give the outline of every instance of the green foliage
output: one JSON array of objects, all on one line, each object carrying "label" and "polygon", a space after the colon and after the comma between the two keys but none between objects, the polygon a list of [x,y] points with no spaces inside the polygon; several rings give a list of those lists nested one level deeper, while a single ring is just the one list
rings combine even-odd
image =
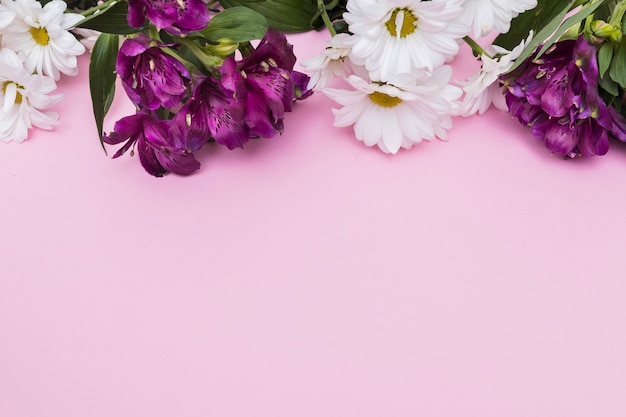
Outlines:
[{"label": "green foliage", "polygon": [[92,51],[89,69],[90,90],[94,116],[101,143],[104,149],[102,140],[104,119],[110,107],[114,97],[116,76],[115,67],[119,46],[119,36],[117,35],[102,33],[96,42]]},{"label": "green foliage", "polygon": [[[565,33],[571,28],[578,25],[600,7],[605,4],[608,0],[598,0],[594,2],[588,3],[581,7],[577,8],[578,1],[572,0],[565,4],[561,3],[560,8],[552,19],[548,22],[544,24],[536,27],[528,27],[514,26],[515,22],[511,25],[516,33],[528,33],[529,30],[539,30],[518,58],[510,71],[514,70],[526,59],[539,49],[534,57],[538,58]],[[535,24],[537,20],[529,20],[527,23]],[[539,13],[534,9],[523,14],[524,15],[532,12]],[[517,43],[527,35],[517,38]],[[553,14],[554,10],[550,9],[546,12]],[[564,19],[572,9],[568,19]],[[539,19],[543,22],[545,19]],[[499,40],[497,37],[495,43]]]},{"label": "green foliage", "polygon": [[618,84],[622,89],[626,89],[626,38],[623,37],[620,43],[618,44],[609,66],[608,74],[611,80]]},{"label": "green foliage", "polygon": [[77,26],[78,27],[96,30],[105,33],[121,35],[136,33],[146,28],[134,28],[128,25],[127,19],[128,7],[128,3],[124,1],[112,3],[112,5],[96,14],[90,16],[80,22]]},{"label": "green foliage", "polygon": [[498,45],[508,50],[511,50],[520,43],[521,40],[526,38],[531,29],[536,35],[545,27],[552,22],[560,23],[567,12],[576,1],[572,1],[538,0],[537,5],[534,9],[524,12],[511,21],[511,30],[505,34],[501,34],[494,39],[494,44]]},{"label": "green foliage", "polygon": [[244,6],[253,10],[263,15],[267,20],[267,24],[272,28],[282,32],[302,32],[312,30],[311,21],[317,13],[317,7],[315,2],[311,0],[220,0],[220,4],[226,8],[231,8],[237,6]]},{"label": "green foliage", "polygon": [[229,39],[235,42],[244,42],[255,39],[261,39],[264,35],[267,29],[268,23],[265,17],[260,13],[250,8],[240,6],[236,6],[222,11],[213,17],[205,29],[200,32],[205,38],[211,41],[216,42],[223,38]]}]

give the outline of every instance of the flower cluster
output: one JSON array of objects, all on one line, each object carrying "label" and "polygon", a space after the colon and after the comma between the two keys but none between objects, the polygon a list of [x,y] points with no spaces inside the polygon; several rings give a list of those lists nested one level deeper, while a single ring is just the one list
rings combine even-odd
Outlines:
[{"label": "flower cluster", "polygon": [[25,140],[31,127],[50,129],[58,123],[59,114],[48,110],[63,97],[59,94],[51,95],[61,74],[73,75],[77,74],[77,57],[85,51],[84,47],[70,31],[83,18],[79,14],[66,13],[67,4],[60,0],[53,0],[44,5],[34,0],[0,0],[0,142],[21,142]]},{"label": "flower cluster", "polygon": [[[265,18],[249,9],[235,8],[226,11],[210,10],[203,0],[128,0],[127,24],[137,32],[126,38],[114,57],[103,62],[110,72],[119,76],[126,94],[136,107],[136,113],[116,122],[113,131],[102,135],[102,142],[111,145],[123,144],[113,157],[118,157],[136,148],[141,164],[149,174],[159,177],[169,172],[188,176],[201,165],[193,154],[209,142],[215,142],[230,149],[241,147],[252,138],[270,138],[284,132],[284,113],[292,110],[293,102],[308,95],[305,89],[309,77],[293,70],[296,59],[291,46],[283,34],[266,26]],[[104,37],[93,47],[98,57],[107,50],[106,39],[117,42],[117,38]],[[263,36],[255,49],[250,42],[257,34]],[[222,36],[218,28],[229,28],[231,37]],[[97,102],[103,103],[102,97],[92,97]],[[107,88],[114,89],[114,77]]]},{"label": "flower cluster", "polygon": [[[446,130],[452,125],[451,116],[482,114],[493,105],[519,119],[553,153],[569,157],[602,155],[608,152],[610,138],[626,141],[626,121],[624,117],[626,90],[626,38],[622,33],[626,11],[626,1],[584,0],[559,4],[545,0],[347,0],[344,27],[326,19],[332,36],[324,53],[304,63],[311,75],[311,87],[323,91],[343,107],[334,110],[336,127],[354,125],[355,136],[369,146],[377,145],[383,152],[395,153],[425,139],[446,138]],[[481,70],[463,82],[451,82],[450,71],[446,64],[456,56],[463,41],[469,45],[481,63]],[[483,49],[476,40],[495,33],[500,34]],[[330,88],[336,78],[346,79],[349,89]],[[335,34],[335,27],[345,28],[343,33]]]},{"label": "flower cluster", "polygon": [[[241,147],[252,137],[270,138],[282,133],[284,113],[291,111],[294,100],[300,98],[296,93],[302,91],[300,84],[308,82],[308,77],[296,83],[300,76],[293,69],[296,59],[284,35],[269,29],[258,47],[249,55],[238,61],[233,55],[226,57],[213,74],[193,73],[178,59],[163,50],[171,45],[159,43],[144,34],[126,40],[120,49],[116,67],[127,95],[137,107],[137,112],[118,121],[111,133],[104,135],[103,140],[109,144],[125,143],[113,157],[119,157],[136,144],[140,160],[146,171],[155,176],[161,176],[167,172],[187,175],[198,169],[200,165],[193,154],[211,139],[230,149]],[[183,21],[169,23],[174,30],[187,30],[192,24]],[[166,119],[160,116],[163,109],[169,110],[174,116]]]},{"label": "flower cluster", "polygon": [[[483,67],[481,72],[463,84],[455,85],[451,80],[452,72],[447,63],[457,56],[462,39],[470,39],[473,45],[479,47],[468,36],[473,27],[474,35],[481,37],[495,30],[507,30],[514,15],[537,6],[536,0],[512,1],[490,0],[348,0],[344,17],[348,32],[334,35],[321,55],[306,61],[303,65],[311,74],[311,88],[322,91],[343,107],[334,110],[336,127],[354,125],[355,136],[369,146],[377,145],[382,151],[396,154],[401,147],[406,149],[423,140],[446,139],[453,115],[483,113],[491,103],[493,85],[497,89],[498,76],[506,72],[524,47],[523,43],[510,53],[502,48],[495,49],[496,55],[482,54]],[[350,89],[339,89],[330,87],[336,78],[346,79]],[[334,27],[328,27],[333,34]]]},{"label": "flower cluster", "polygon": [[546,148],[556,154],[568,157],[604,155],[609,151],[609,137],[626,142],[626,119],[613,107],[607,106],[600,94],[599,82],[598,47],[587,40],[583,33],[575,39],[566,39],[555,43],[539,58],[535,52],[513,71],[503,76],[502,80],[506,88],[506,103],[512,114],[523,124],[529,126],[534,136],[545,143]]}]

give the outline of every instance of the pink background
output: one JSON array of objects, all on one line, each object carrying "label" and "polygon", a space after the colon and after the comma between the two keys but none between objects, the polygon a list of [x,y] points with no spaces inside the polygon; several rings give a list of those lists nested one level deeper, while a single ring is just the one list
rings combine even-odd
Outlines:
[{"label": "pink background", "polygon": [[[391,157],[355,141],[349,128],[332,128],[331,101],[319,93],[286,117],[286,134],[274,139],[253,141],[242,151],[209,146],[198,156],[204,166],[195,176],[155,179],[144,173],[136,157],[111,160],[100,149],[90,111],[86,56],[80,62],[81,76],[62,80],[59,90],[67,95],[60,108],[63,124],[52,133],[34,129],[24,145],[0,145],[0,187],[3,207],[0,224],[0,417],[159,417],[163,416],[270,417],[369,416],[426,417],[624,417],[626,406],[626,146],[614,144],[607,157],[569,161],[552,156],[517,121],[492,110],[484,116],[456,120],[448,142],[425,143]],[[298,58],[309,58],[322,50],[325,33],[291,36]],[[121,95],[115,102],[108,124],[133,111]],[[466,54],[455,64],[458,78],[468,73],[472,59]]]}]

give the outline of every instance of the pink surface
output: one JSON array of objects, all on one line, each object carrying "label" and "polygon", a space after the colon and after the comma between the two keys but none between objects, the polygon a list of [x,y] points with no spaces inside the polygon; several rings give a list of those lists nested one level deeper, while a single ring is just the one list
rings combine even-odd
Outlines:
[{"label": "pink surface", "polygon": [[[84,57],[79,78],[64,78],[59,88],[67,95],[60,109],[63,124],[52,133],[35,130],[23,145],[0,145],[0,174],[3,206],[0,223],[0,417],[159,417],[163,416],[374,417],[458,417],[622,417],[626,415],[626,146],[614,146],[606,157],[568,162],[550,155],[516,120],[496,111],[468,119],[456,119],[449,143],[425,143],[391,157],[354,140],[350,129],[332,128],[331,100],[317,94],[286,117],[286,133],[277,139],[253,141],[243,150],[230,151],[214,146],[199,154],[203,169],[194,176],[156,179],[144,173],[136,158],[108,159],[99,147],[91,117]],[[321,50],[326,34],[291,36],[298,57],[309,58]],[[121,97],[115,103],[108,125],[133,110]],[[466,56],[454,65],[463,69],[472,60]]]}]

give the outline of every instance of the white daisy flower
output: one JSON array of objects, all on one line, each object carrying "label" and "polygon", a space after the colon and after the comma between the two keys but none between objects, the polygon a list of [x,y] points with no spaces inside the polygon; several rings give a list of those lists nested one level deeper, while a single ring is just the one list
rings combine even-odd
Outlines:
[{"label": "white daisy flower", "polygon": [[537,0],[465,0],[463,6],[463,11],[458,20],[473,27],[473,34],[475,38],[480,38],[485,36],[495,29],[498,33],[505,33],[509,31],[511,20],[519,14],[536,7],[537,5]]},{"label": "white daisy flower", "polygon": [[441,66],[429,76],[416,79],[413,75],[400,74],[393,77],[386,83],[370,83],[354,75],[347,79],[354,91],[327,88],[322,91],[344,107],[332,110],[335,115],[334,126],[341,127],[354,125],[355,136],[369,146],[377,145],[383,152],[395,154],[402,148],[408,149],[415,143],[436,138],[447,140],[447,130],[452,126],[451,111],[454,101],[458,99],[462,92],[460,88],[448,84],[452,73],[451,66]]},{"label": "white daisy flower", "polygon": [[0,141],[5,142],[13,141],[19,143],[23,142],[27,137],[28,129],[34,126],[48,130],[58,123],[58,113],[44,111],[62,99],[63,95],[49,95],[49,93],[56,89],[56,83],[52,78],[37,74],[33,74],[26,70],[16,53],[6,47],[0,51]]},{"label": "white daisy flower", "polygon": [[460,47],[457,40],[468,34],[469,27],[456,21],[462,10],[461,5],[463,0],[349,0],[347,6],[347,12],[344,17],[355,37],[351,57],[355,63],[364,65],[371,74],[371,78],[386,81],[394,74],[403,73],[411,73],[416,69],[424,68],[430,71],[456,56]]},{"label": "white daisy flower", "polygon": [[476,74],[469,78],[467,82],[461,84],[465,93],[461,106],[460,114],[464,116],[469,116],[477,113],[481,116],[492,104],[498,109],[504,111],[508,111],[504,96],[500,87],[498,80],[499,76],[505,73],[511,68],[526,46],[532,40],[533,32],[531,31],[527,39],[523,41],[510,52],[503,48],[496,45],[493,45],[488,48],[489,55],[483,54],[479,57],[482,63],[480,71]]},{"label": "white daisy flower", "polygon": [[305,71],[310,74],[310,80],[307,89],[320,90],[331,85],[336,77],[344,78],[350,75],[358,75],[363,78],[367,78],[367,72],[364,67],[353,63],[350,58],[352,37],[345,33],[341,33],[332,37],[327,43],[326,49],[319,55],[301,63]]},{"label": "white daisy flower", "polygon": [[17,15],[11,24],[5,28],[3,36],[4,46],[15,51],[23,62],[27,70],[50,76],[57,81],[60,77],[60,72],[69,75],[75,75],[77,71],[77,61],[76,57],[85,52],[85,47],[68,31],[84,18],[80,15],[71,13],[64,13],[67,6],[63,0],[53,0],[42,7],[40,3],[35,0],[2,0],[2,3]]},{"label": "white daisy flower", "polygon": [[15,17],[15,12],[14,12],[2,4],[0,2],[0,29],[2,29],[8,26],[12,22]]}]

